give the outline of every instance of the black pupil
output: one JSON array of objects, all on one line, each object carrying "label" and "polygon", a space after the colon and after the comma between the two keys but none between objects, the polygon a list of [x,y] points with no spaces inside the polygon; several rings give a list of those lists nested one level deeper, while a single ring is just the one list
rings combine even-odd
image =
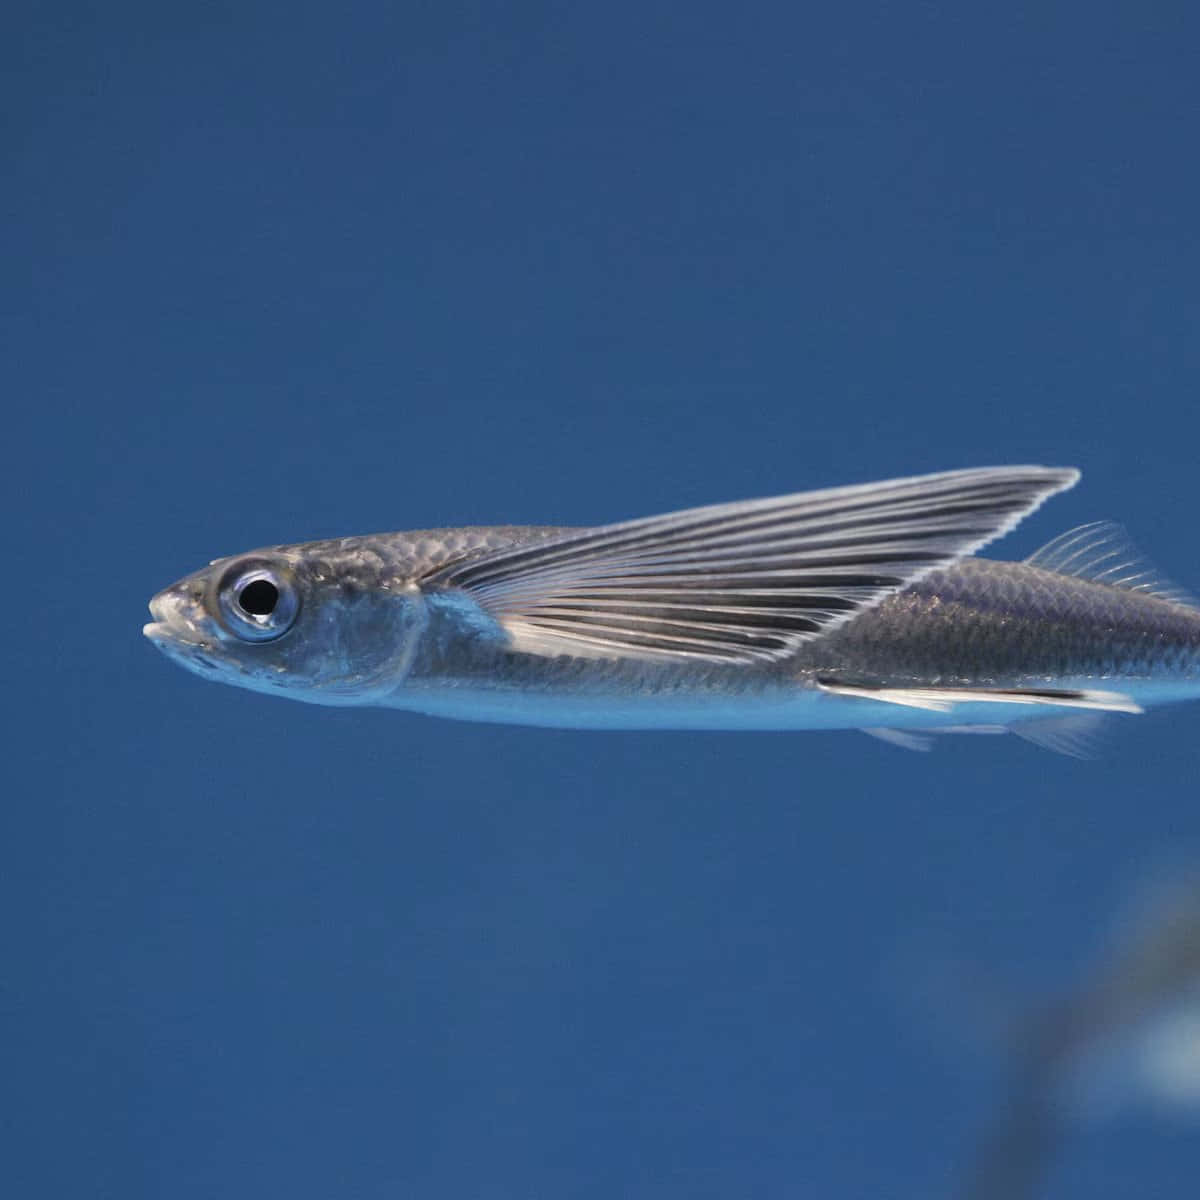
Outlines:
[{"label": "black pupil", "polygon": [[249,583],[242,588],[238,596],[238,603],[242,610],[253,616],[269,616],[274,610],[278,602],[279,596],[278,588],[267,579],[259,579]]}]

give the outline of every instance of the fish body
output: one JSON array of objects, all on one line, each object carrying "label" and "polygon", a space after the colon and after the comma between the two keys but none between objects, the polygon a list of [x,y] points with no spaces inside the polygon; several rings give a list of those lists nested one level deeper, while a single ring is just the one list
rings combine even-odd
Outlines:
[{"label": "fish body", "polygon": [[317,703],[389,707],[448,717],[556,727],[611,729],[866,729],[870,731],[1019,731],[1200,695],[1200,610],[1138,563],[1109,526],[1093,526],[1062,536],[1023,564],[975,558],[974,552],[1078,477],[1071,469],[1013,467],[957,472],[700,509],[594,529],[501,526],[394,533],[273,547],[215,562],[153,598],[147,637],[190,670],[225,682]]},{"label": "fish body", "polygon": [[438,612],[407,677],[407,686],[385,699],[388,705],[438,715],[562,727],[755,729],[860,728],[870,706],[879,721],[904,727],[958,725],[968,714],[961,704],[946,712],[913,706],[899,712],[890,701],[838,694],[830,684],[895,688],[1114,689],[1142,706],[1200,694],[1200,612],[1145,594],[1061,576],[1021,563],[968,559],[919,581],[818,639],[803,644],[789,660],[750,668],[711,663],[546,657],[515,652],[486,639],[472,639],[453,610]]}]

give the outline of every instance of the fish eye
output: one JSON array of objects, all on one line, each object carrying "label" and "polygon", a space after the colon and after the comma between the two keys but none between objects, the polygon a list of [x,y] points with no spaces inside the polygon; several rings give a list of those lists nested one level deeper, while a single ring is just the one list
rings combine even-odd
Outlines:
[{"label": "fish eye", "polygon": [[218,604],[223,623],[229,631],[242,640],[259,642],[272,640],[281,636],[293,625],[299,610],[299,593],[290,570],[281,565],[257,560],[233,564],[223,575],[217,589]]},{"label": "fish eye", "polygon": [[244,584],[237,593],[237,603],[244,612],[252,616],[267,617],[271,615],[278,603],[280,593],[277,587],[270,579],[258,578]]}]

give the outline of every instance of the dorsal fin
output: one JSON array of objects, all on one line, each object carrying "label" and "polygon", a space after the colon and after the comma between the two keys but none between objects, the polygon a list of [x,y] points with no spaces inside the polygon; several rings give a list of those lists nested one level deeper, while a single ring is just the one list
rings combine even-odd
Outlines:
[{"label": "dorsal fin", "polygon": [[1150,564],[1133,544],[1123,527],[1111,521],[1099,521],[1077,527],[1056,537],[1025,560],[1027,565],[1051,572],[1150,595],[1169,602],[1190,607],[1200,607],[1190,593],[1176,585]]}]

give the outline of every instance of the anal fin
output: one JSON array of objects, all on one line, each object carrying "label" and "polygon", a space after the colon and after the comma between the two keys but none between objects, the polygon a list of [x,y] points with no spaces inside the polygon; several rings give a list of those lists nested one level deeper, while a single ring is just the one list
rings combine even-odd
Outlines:
[{"label": "anal fin", "polygon": [[934,738],[946,735],[998,735],[1011,733],[1046,750],[1081,760],[1095,759],[1099,754],[1099,731],[1106,719],[1106,713],[1099,711],[1082,711],[1059,716],[1053,716],[1020,721],[1010,724],[976,724],[933,727],[919,732],[885,727],[863,727],[860,731],[894,746],[913,751],[928,752],[934,748]]},{"label": "anal fin", "polygon": [[1012,732],[1026,741],[1057,753],[1083,760],[1095,758],[1099,752],[1099,730],[1104,722],[1104,714],[1097,712],[1082,712],[1065,715],[1019,722],[1010,727]]}]

